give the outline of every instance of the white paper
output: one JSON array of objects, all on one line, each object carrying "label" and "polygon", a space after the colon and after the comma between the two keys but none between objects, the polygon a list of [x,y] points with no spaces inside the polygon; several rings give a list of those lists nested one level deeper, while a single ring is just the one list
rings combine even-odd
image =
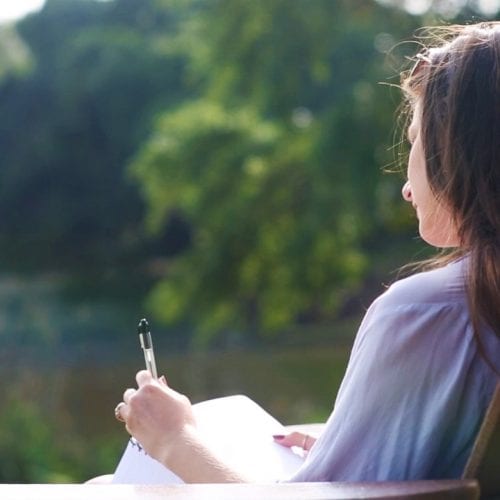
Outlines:
[{"label": "white paper", "polygon": [[[274,442],[272,434],[285,434],[286,430],[275,418],[246,396],[237,395],[205,401],[193,406],[199,431],[204,439],[217,456],[233,468],[260,482],[273,482],[279,479],[285,479],[293,474],[303,462],[303,457],[293,449],[286,448]],[[113,483],[138,484],[163,484],[182,483],[181,479],[157,461],[147,455],[137,442],[130,440],[114,474]]]}]

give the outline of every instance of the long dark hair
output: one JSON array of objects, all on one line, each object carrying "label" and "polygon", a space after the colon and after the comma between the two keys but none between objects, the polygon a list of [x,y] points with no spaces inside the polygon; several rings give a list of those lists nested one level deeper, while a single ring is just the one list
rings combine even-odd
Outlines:
[{"label": "long dark hair", "polygon": [[[417,100],[422,104],[421,133],[429,182],[433,192],[451,208],[459,231],[461,247],[448,256],[448,260],[468,254],[466,285],[473,328],[480,350],[490,364],[498,364],[487,357],[480,333],[485,322],[500,339],[500,21],[466,26],[453,26],[427,31],[426,36],[432,39],[434,47],[423,51],[418,55],[413,70],[403,75],[402,86],[411,110]],[[443,260],[435,260],[434,264],[439,265]]]}]

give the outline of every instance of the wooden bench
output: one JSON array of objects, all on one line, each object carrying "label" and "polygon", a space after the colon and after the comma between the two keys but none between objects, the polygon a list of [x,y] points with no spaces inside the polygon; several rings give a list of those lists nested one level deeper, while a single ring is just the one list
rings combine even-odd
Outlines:
[{"label": "wooden bench", "polygon": [[480,486],[481,494],[481,498],[485,499],[500,500],[500,382],[498,382],[494,394],[483,421],[481,428],[475,441],[471,455],[466,465],[462,478],[467,479],[473,478],[477,480]]},{"label": "wooden bench", "polygon": [[479,496],[479,487],[475,480],[457,480],[455,481],[428,481],[365,483],[290,483],[265,485],[253,484],[153,485],[53,485],[41,484],[19,485],[0,484],[0,499],[5,500],[157,500],[164,499],[187,500],[261,500],[361,500],[401,499],[420,500],[477,500]]}]

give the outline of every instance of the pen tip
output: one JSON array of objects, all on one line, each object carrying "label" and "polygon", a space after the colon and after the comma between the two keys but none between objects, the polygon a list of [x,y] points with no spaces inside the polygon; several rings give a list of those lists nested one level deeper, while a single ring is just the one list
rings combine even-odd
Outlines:
[{"label": "pen tip", "polygon": [[144,318],[140,320],[138,326],[138,333],[140,334],[144,334],[148,332],[149,330],[149,325],[146,319]]}]

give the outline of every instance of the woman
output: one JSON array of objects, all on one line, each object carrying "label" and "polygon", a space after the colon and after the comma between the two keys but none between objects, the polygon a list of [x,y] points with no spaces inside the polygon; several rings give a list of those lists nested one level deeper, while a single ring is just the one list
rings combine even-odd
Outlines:
[{"label": "woman", "polygon": [[[415,208],[421,237],[434,247],[453,249],[446,259],[437,259],[424,271],[395,283],[371,305],[360,327],[345,376],[332,413],[318,441],[303,435],[276,436],[276,440],[286,446],[301,445],[311,449],[303,466],[290,481],[340,481],[399,480],[460,477],[498,378],[500,347],[500,23],[448,28],[450,35],[447,40],[419,55],[413,70],[403,78],[402,88],[412,116],[408,136],[411,146],[403,198]],[[198,435],[189,400],[169,387],[166,382],[153,380],[147,371],[137,373],[138,389],[127,389],[117,411],[117,417],[124,420],[127,430],[140,441],[146,451],[188,482],[221,482],[250,480],[220,461]]]}]

